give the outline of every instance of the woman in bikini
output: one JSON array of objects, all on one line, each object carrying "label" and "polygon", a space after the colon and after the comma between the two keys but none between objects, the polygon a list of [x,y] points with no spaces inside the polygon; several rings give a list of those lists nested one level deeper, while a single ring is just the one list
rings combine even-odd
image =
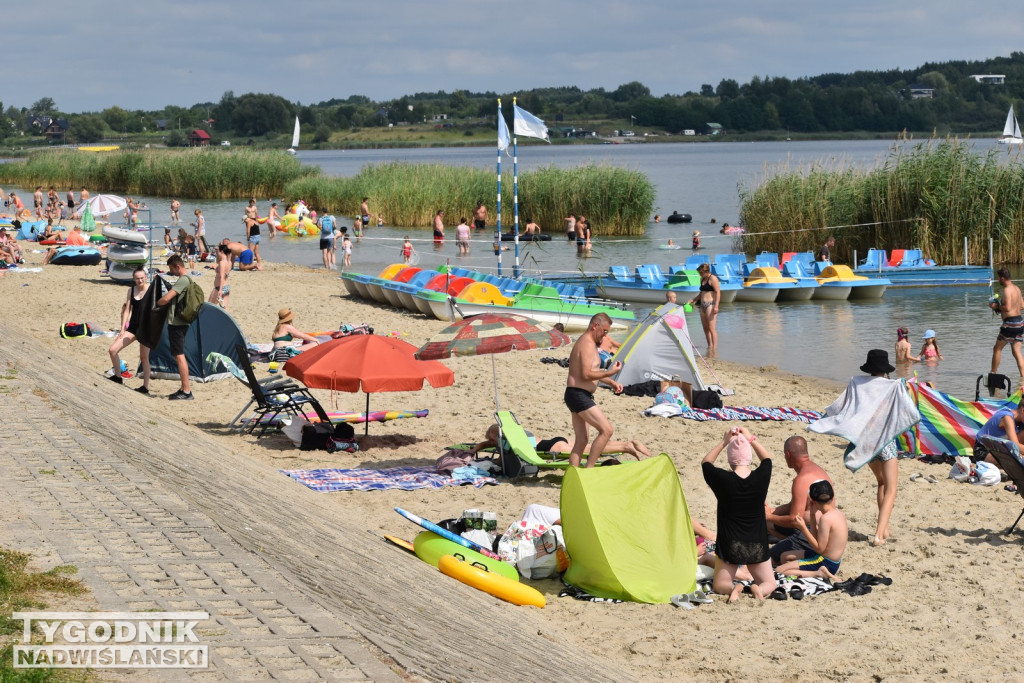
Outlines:
[{"label": "woman in bikini", "polygon": [[709,264],[703,262],[697,269],[700,279],[699,294],[690,301],[691,305],[699,305],[702,324],[708,345],[707,355],[712,358],[716,356],[717,348],[717,340],[716,319],[718,314],[721,295],[719,279],[711,272]]},{"label": "woman in bikini", "polygon": [[292,325],[295,315],[289,308],[283,308],[278,313],[279,319],[272,333],[273,349],[271,353],[271,360],[283,362],[288,360],[292,355],[291,342],[297,338],[318,346],[319,340],[299,330]]},{"label": "woman in bikini", "polygon": [[[126,300],[122,307],[121,316],[121,326],[118,336],[108,350],[112,365],[112,373],[108,379],[118,384],[123,384],[119,352],[136,341],[136,335],[142,320],[142,302],[148,291],[149,285],[145,269],[140,266],[133,273],[133,286],[129,288]],[[148,386],[150,377],[149,348],[140,344],[140,360],[143,371],[143,385],[135,390],[144,394],[149,394]]]}]

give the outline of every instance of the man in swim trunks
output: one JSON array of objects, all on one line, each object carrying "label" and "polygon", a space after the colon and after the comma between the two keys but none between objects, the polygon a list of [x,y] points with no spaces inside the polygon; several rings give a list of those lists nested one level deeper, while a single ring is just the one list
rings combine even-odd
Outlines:
[{"label": "man in swim trunks", "polygon": [[363,197],[360,206],[360,216],[363,226],[369,226],[371,218],[370,211],[368,204],[368,197]]},{"label": "man in swim trunks", "polygon": [[589,440],[588,426],[592,426],[599,432],[590,446],[586,467],[594,466],[614,433],[614,428],[594,400],[594,393],[597,389],[598,383],[602,381],[608,385],[618,394],[623,391],[623,385],[610,378],[621,370],[622,364],[619,360],[606,369],[602,369],[598,349],[611,326],[611,321],[607,313],[598,313],[591,318],[587,331],[576,341],[571,352],[564,400],[572,415],[574,441],[569,458],[571,466],[578,467]]},{"label": "man in swim trunks", "polygon": [[831,483],[831,479],[824,469],[809,459],[806,440],[801,436],[795,435],[787,439],[784,445],[784,455],[787,466],[797,472],[791,487],[791,501],[772,509],[766,505],[766,519],[768,531],[775,536],[783,539],[774,545],[769,551],[774,562],[779,563],[784,553],[793,551],[802,552],[812,548],[808,540],[801,531],[801,522],[806,526],[812,525],[809,502],[809,488],[813,482],[823,480]]},{"label": "man in swim trunks", "polygon": [[33,195],[35,213],[37,217],[42,217],[43,198],[42,187],[38,185]]},{"label": "man in swim trunks", "polygon": [[171,226],[180,225],[180,216],[179,212],[181,204],[175,197],[170,204]]},{"label": "man in swim trunks", "polygon": [[991,368],[991,373],[997,373],[1000,362],[1002,350],[1006,344],[1010,344],[1013,357],[1016,361],[1019,373],[1024,378],[1024,356],[1021,351],[1021,344],[1024,339],[1024,319],[1021,314],[1023,303],[1020,289],[1012,282],[1009,270],[1004,267],[997,270],[997,278],[1003,289],[1001,297],[997,300],[990,303],[990,308],[1001,314],[1002,322],[994,347]]},{"label": "man in swim trunks", "polygon": [[438,210],[433,221],[433,239],[435,247],[440,247],[443,243],[444,239],[443,210]]},{"label": "man in swim trunks", "polygon": [[228,238],[224,238],[220,244],[227,246],[231,254],[231,263],[233,264],[235,260],[239,260],[239,270],[262,270],[262,266],[259,262],[254,260],[254,256],[251,250],[246,248],[244,244],[237,242],[233,242]]},{"label": "man in swim trunks", "polygon": [[836,508],[833,486],[826,479],[810,484],[809,495],[812,524],[808,526],[801,516],[797,523],[813,549],[804,552],[802,560],[796,553],[787,553],[784,558],[785,562],[775,569],[782,575],[803,577],[814,576],[832,580],[839,569],[848,539],[848,527],[846,519],[842,512]]},{"label": "man in swim trunks", "polygon": [[227,310],[231,287],[228,280],[232,267],[232,261],[231,250],[226,244],[220,244],[217,248],[217,259],[215,267],[213,288],[208,299],[209,303],[218,304]]},{"label": "man in swim trunks", "polygon": [[486,228],[486,226],[488,215],[487,209],[482,201],[478,201],[478,205],[474,210],[473,216],[474,228],[477,230],[482,230]]}]

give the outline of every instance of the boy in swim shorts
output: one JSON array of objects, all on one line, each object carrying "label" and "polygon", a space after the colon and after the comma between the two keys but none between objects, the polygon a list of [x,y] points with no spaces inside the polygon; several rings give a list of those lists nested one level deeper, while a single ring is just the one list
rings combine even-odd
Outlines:
[{"label": "boy in swim shorts", "polygon": [[793,552],[784,553],[782,557],[783,563],[776,568],[777,572],[787,576],[831,578],[838,572],[848,538],[848,526],[844,515],[836,506],[834,499],[834,489],[828,480],[818,480],[809,486],[809,498],[811,507],[813,528],[808,528],[801,515],[796,518],[797,526],[802,532],[813,549],[805,551],[802,560]]}]

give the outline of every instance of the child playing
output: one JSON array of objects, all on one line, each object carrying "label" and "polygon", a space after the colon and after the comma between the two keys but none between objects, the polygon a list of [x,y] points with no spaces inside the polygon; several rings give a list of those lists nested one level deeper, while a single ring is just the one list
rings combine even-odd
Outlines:
[{"label": "child playing", "polygon": [[942,360],[943,358],[939,350],[935,336],[934,330],[928,329],[923,336],[923,345],[919,355],[922,360]]},{"label": "child playing", "polygon": [[901,327],[897,328],[898,339],[895,348],[895,359],[897,364],[907,363],[911,361],[919,361],[921,358],[911,355],[911,345],[908,338],[910,333],[906,327]]},{"label": "child playing", "polygon": [[358,238],[362,238],[362,233],[363,223],[360,217],[356,216],[353,223],[353,231],[354,235]]},{"label": "child playing", "polygon": [[409,263],[412,255],[417,253],[408,237],[409,236],[405,236],[402,248],[402,252],[403,258],[405,263]]},{"label": "child playing", "polygon": [[195,269],[195,262],[197,254],[197,247],[194,236],[190,234],[186,234],[184,238],[185,249],[190,271]]},{"label": "child playing", "polygon": [[343,268],[351,267],[352,243],[346,234],[343,238],[342,247],[344,255],[343,262]]},{"label": "child playing", "polygon": [[383,227],[384,223],[383,215],[380,212],[377,216],[377,227]]},{"label": "child playing", "polygon": [[809,577],[814,576],[832,580],[838,572],[848,539],[848,528],[845,516],[835,505],[833,487],[828,480],[820,480],[810,484],[809,493],[813,528],[808,528],[802,516],[796,516],[796,524],[814,550],[806,551],[803,559],[798,559],[795,551],[782,554],[783,563],[776,568],[777,572],[786,576]]}]

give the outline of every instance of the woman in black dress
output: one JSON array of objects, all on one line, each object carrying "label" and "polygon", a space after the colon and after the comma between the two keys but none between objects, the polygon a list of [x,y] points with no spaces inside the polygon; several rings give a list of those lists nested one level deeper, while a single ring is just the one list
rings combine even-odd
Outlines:
[{"label": "woman in black dress", "polygon": [[[742,591],[742,584],[734,584],[739,566],[746,565],[754,580],[751,591],[756,598],[763,601],[777,586],[769,555],[765,514],[765,502],[770,482],[772,463],[768,452],[745,427],[734,427],[725,433],[724,439],[703,458],[702,467],[704,479],[717,497],[717,556],[712,587],[715,593],[730,596],[728,602],[734,602]],[[713,464],[723,450],[727,450],[727,455],[731,471],[717,468]],[[755,471],[750,469],[752,450],[761,463]]]}]

